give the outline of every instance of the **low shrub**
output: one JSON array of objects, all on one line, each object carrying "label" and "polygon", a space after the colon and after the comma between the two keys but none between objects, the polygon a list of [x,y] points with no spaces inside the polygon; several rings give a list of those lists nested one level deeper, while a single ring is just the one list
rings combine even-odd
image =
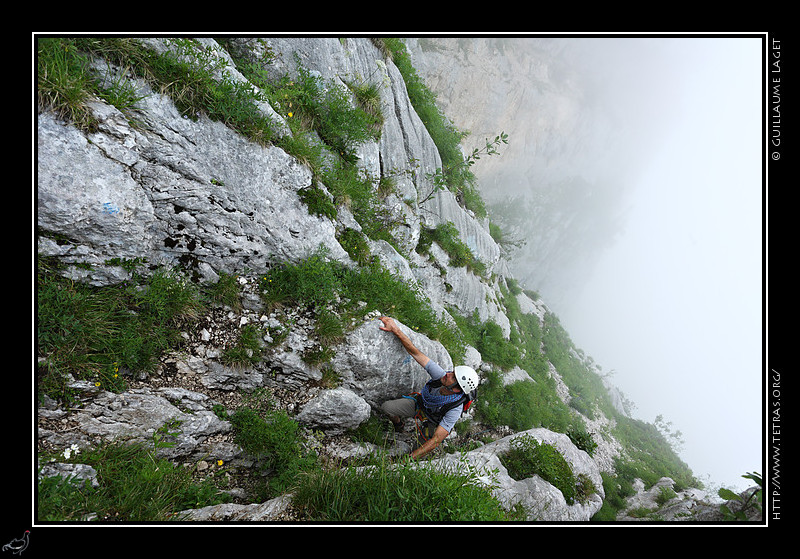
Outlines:
[{"label": "low shrub", "polygon": [[587,452],[591,457],[598,445],[593,439],[590,433],[589,433],[584,429],[573,426],[567,431],[567,435],[576,447]]},{"label": "low shrub", "polygon": [[511,447],[507,453],[500,457],[501,461],[513,479],[519,480],[537,475],[560,490],[568,504],[573,504],[576,496],[576,479],[569,464],[553,446],[546,443],[541,443],[527,433],[515,438],[511,441]]},{"label": "low shrub", "polygon": [[316,464],[316,455],[306,452],[303,448],[299,430],[299,425],[284,412],[276,410],[258,410],[248,407],[241,407],[229,418],[234,428],[235,440],[247,454],[256,459],[258,466],[268,477],[267,494],[272,497],[279,495],[294,485],[297,475],[302,471],[313,468]]}]

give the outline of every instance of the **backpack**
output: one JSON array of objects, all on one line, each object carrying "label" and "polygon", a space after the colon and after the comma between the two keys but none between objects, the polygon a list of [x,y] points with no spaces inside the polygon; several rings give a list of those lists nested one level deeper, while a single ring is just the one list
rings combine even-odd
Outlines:
[{"label": "backpack", "polygon": [[[432,437],[436,428],[448,411],[460,405],[462,406],[462,414],[467,411],[477,396],[477,388],[468,393],[464,393],[460,399],[446,404],[437,411],[432,412],[425,409],[422,400],[421,393],[415,393],[412,394],[416,402],[416,413],[414,417],[418,433],[422,439],[426,441]],[[428,381],[426,385],[432,388],[437,388],[441,386],[441,379]]]}]

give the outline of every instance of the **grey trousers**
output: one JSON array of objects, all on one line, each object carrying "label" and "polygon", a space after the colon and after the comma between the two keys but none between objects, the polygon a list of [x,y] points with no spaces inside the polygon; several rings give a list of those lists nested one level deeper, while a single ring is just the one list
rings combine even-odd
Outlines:
[{"label": "grey trousers", "polygon": [[412,398],[401,397],[401,398],[384,402],[381,406],[382,411],[388,415],[401,418],[412,417],[416,414],[416,401]]}]

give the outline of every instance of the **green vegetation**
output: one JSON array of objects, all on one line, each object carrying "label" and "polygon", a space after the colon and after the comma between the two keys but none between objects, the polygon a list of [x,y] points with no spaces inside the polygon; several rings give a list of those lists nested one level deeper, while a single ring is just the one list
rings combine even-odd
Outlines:
[{"label": "green vegetation", "polygon": [[363,233],[351,228],[346,228],[339,238],[340,245],[346,250],[351,258],[358,264],[362,266],[366,265],[372,262],[373,258],[370,252],[369,246]]},{"label": "green vegetation", "polygon": [[[358,266],[352,268],[329,260],[322,251],[301,262],[279,264],[259,275],[261,298],[272,308],[297,307],[313,313],[319,347],[303,357],[313,363],[326,362],[350,325],[376,308],[444,345],[457,362],[468,345],[476,347],[493,370],[486,374],[476,405],[476,419],[488,428],[507,426],[519,431],[541,426],[567,435],[591,455],[597,443],[577,413],[593,418],[600,411],[613,420],[612,434],[627,451],[616,463],[616,476],[603,475],[606,500],[595,520],[613,519],[638,477],[649,487],[664,475],[674,479],[678,488],[699,485],[657,427],[622,416],[612,406],[602,382],[553,315],[548,313],[541,327],[537,316],[522,313],[515,297],[523,290],[512,280],[501,286],[502,304],[512,326],[508,339],[497,323],[450,309],[456,326],[439,319],[424,294],[379,266],[369,252],[366,238],[394,242],[390,231],[395,224],[381,200],[394,189],[391,176],[368,177],[352,163],[359,143],[377,138],[382,120],[377,86],[367,80],[351,81],[346,88],[323,82],[298,64],[298,76],[270,81],[265,76],[271,53],[255,63],[236,60],[237,66],[257,89],[217,75],[221,59],[188,38],[173,41],[174,53],[156,54],[130,39],[111,38],[41,39],[37,41],[38,103],[87,130],[95,126],[85,103],[96,95],[115,105],[135,123],[136,92],[119,76],[100,77],[88,64],[90,55],[110,61],[168,95],[188,119],[204,113],[262,145],[276,144],[311,168],[314,182],[300,193],[310,213],[334,220],[343,205],[353,213],[362,230],[344,229],[338,239]],[[138,263],[116,262],[133,272],[131,282],[101,289],[65,279],[51,263],[40,259],[37,266],[37,389],[40,395],[70,402],[67,378],[89,380],[105,390],[124,391],[126,375],[152,371],[163,352],[180,347],[180,328],[216,304],[240,306],[236,276],[223,274],[217,285],[200,287],[186,280],[179,270],[157,270],[145,276],[136,273]],[[511,520],[485,488],[473,483],[475,473],[448,475],[401,464],[373,464],[370,469],[323,469],[303,445],[303,432],[291,418],[256,399],[230,414],[237,442],[256,460],[263,478],[262,498],[292,489],[305,515],[312,520]],[[176,511],[223,500],[214,484],[194,481],[192,471],[157,460],[153,446],[113,444],[82,452],[80,461],[98,468],[99,488],[49,477],[40,481],[39,506],[42,519],[80,519],[93,514],[99,519],[140,520],[171,519]],[[435,186],[449,188],[465,206],[481,217],[487,215],[469,167],[507,139],[503,134],[465,159],[458,148],[466,134],[455,129],[436,107],[435,98],[414,71],[402,41],[386,38],[375,41],[392,57],[405,78],[411,101],[436,142],[444,165],[434,178]],[[522,441],[505,460],[518,472],[534,471],[555,481],[570,499],[580,500],[594,491],[582,478],[569,475],[553,448]],[[459,238],[451,223],[423,231],[418,250],[424,254],[434,240],[450,255],[452,266],[466,266],[481,277],[486,269]],[[229,366],[258,363],[262,358],[261,331],[251,324],[241,329],[239,343],[222,357]],[[291,136],[280,136],[279,127],[258,108],[268,101],[292,129]],[[547,362],[554,364],[570,392],[570,404],[561,402]],[[502,374],[518,366],[534,381],[503,385]],[[269,333],[275,340],[286,335],[287,327]],[[335,383],[336,371],[326,371],[326,382]],[[502,240],[502,231],[492,225],[492,236]]]},{"label": "green vegetation", "polygon": [[97,470],[97,487],[92,486],[89,480],[81,481],[74,477],[64,478],[57,476],[44,477],[38,482],[37,507],[38,519],[42,521],[101,521],[140,522],[180,520],[179,511],[227,502],[227,496],[218,489],[216,477],[210,476],[200,481],[195,480],[193,468],[179,466],[156,456],[157,449],[171,445],[167,440],[173,433],[169,429],[175,427],[165,426],[154,434],[153,444],[117,442],[104,444],[99,447],[81,450],[74,449],[65,456],[57,457],[62,461],[89,465]]},{"label": "green vegetation", "polygon": [[429,250],[432,242],[436,242],[450,257],[449,265],[455,267],[465,267],[477,275],[483,277],[486,273],[486,266],[476,258],[468,246],[460,240],[458,231],[452,221],[439,225],[433,229],[422,228],[420,232],[420,239],[415,250],[421,254],[426,254]]},{"label": "green vegetation", "polygon": [[[385,37],[375,40],[391,57],[404,79],[410,100],[416,112],[426,127],[438,149],[442,161],[443,167],[438,175],[440,179],[439,183],[447,186],[468,209],[472,210],[478,217],[485,217],[487,213],[486,207],[479,193],[474,174],[470,171],[470,159],[465,160],[461,152],[461,143],[468,136],[467,132],[459,131],[440,110],[436,103],[436,95],[428,88],[411,63],[410,56],[402,39]],[[486,154],[494,153],[494,146],[500,143],[506,143],[507,139],[504,134],[491,143],[487,141]],[[472,156],[478,156],[482,150],[476,150]]]},{"label": "green vegetation", "polygon": [[40,393],[59,399],[69,398],[66,380],[70,375],[76,379],[90,380],[103,389],[118,391],[124,388],[124,377],[120,371],[153,371],[162,352],[178,343],[178,324],[199,315],[205,306],[199,289],[174,270],[158,270],[149,278],[109,288],[96,288],[63,278],[46,262],[40,259],[37,268],[37,350],[39,358],[37,385]]},{"label": "green vegetation", "polygon": [[596,408],[600,409],[608,416],[615,412],[601,378],[587,367],[583,360],[579,359],[579,354],[566,331],[561,325],[556,316],[548,312],[545,317],[543,335],[544,351],[551,363],[555,366],[565,383],[569,386],[571,399],[570,406],[590,418],[594,418]]},{"label": "green vegetation", "polygon": [[255,459],[257,463],[256,468],[265,474],[262,495],[258,500],[263,501],[281,494],[294,486],[297,475],[302,471],[306,471],[317,467],[316,455],[303,449],[299,425],[284,412],[264,405],[256,408],[245,406],[239,409],[228,418],[234,427],[235,440],[247,454]]},{"label": "green vegetation", "polygon": [[598,445],[592,437],[592,434],[586,431],[572,426],[566,433],[574,445],[578,448],[587,452],[590,456],[594,456],[594,452]]},{"label": "green vegetation", "polygon": [[87,128],[91,122],[90,113],[86,107],[86,102],[92,93],[99,93],[99,87],[88,72],[86,59],[79,55],[72,41],[61,39],[38,39],[37,44],[37,99],[40,107],[51,107],[63,118],[74,123],[82,128]]},{"label": "green vegetation", "polygon": [[[135,105],[136,97],[125,93],[127,81],[117,78],[105,78],[90,70],[90,56],[106,60],[148,81],[154,88],[169,96],[183,116],[193,118],[202,113],[222,122],[254,141],[264,144],[270,143],[275,137],[277,128],[274,122],[260,111],[258,105],[262,98],[251,86],[228,78],[217,79],[216,74],[225,63],[216,54],[190,39],[171,39],[173,53],[159,54],[143,46],[135,39],[108,37],[96,38],[37,38],[38,89],[40,106],[53,108],[80,126],[93,125],[85,104],[90,95],[97,95],[111,103],[124,112]],[[55,74],[58,79],[50,79]]]},{"label": "green vegetation", "polygon": [[285,97],[278,105],[286,107],[287,101],[291,107],[296,107],[297,113],[292,111],[292,118],[306,118],[308,122],[307,127],[317,131],[322,139],[335,153],[339,153],[346,162],[353,163],[357,160],[353,150],[357,145],[369,140],[378,139],[380,128],[379,124],[382,119],[379,112],[375,110],[374,97],[376,90],[368,87],[354,88],[358,92],[372,91],[369,104],[374,109],[368,113],[360,104],[351,105],[352,91],[337,85],[333,82],[323,83],[321,79],[312,75],[298,63],[298,77],[292,81],[292,85],[278,88]]},{"label": "green vegetation", "polygon": [[[565,364],[565,380],[573,391],[580,388],[587,399],[587,411],[604,406],[603,395],[580,360],[574,357],[568,336],[559,331],[554,316],[547,319],[549,331],[540,332],[537,320],[529,320],[516,309],[510,294],[520,288],[512,284],[505,298],[507,313],[513,318],[512,341],[504,339],[497,324],[455,314],[458,328],[453,329],[440,322],[422,294],[374,264],[353,268],[326,260],[322,252],[302,262],[277,266],[259,280],[263,299],[272,306],[296,306],[312,310],[316,317],[316,331],[323,348],[340,340],[351,318],[361,318],[368,308],[381,308],[429,337],[441,340],[453,355],[459,355],[467,343],[481,350],[486,361],[498,367],[487,374],[476,403],[476,419],[487,427],[507,425],[518,431],[540,426],[570,435],[579,447],[591,452],[595,444],[583,425],[556,394],[554,380],[547,374],[546,359]],[[39,262],[37,328],[40,357],[38,384],[40,392],[67,400],[66,374],[91,380],[107,389],[123,390],[125,382],[119,372],[147,370],[155,364],[160,353],[178,343],[177,328],[181,321],[199,315],[209,304],[235,301],[236,278],[224,275],[218,283],[201,291],[174,271],[157,271],[151,278],[136,277],[138,282],[110,288],[95,288],[61,278],[44,262]],[[596,520],[612,519],[638,477],[649,486],[665,475],[675,479],[678,488],[697,485],[688,468],[677,457],[657,427],[621,416],[609,408],[616,423],[613,434],[626,447],[627,457],[617,461],[615,477],[604,476],[604,488],[608,496]],[[233,414],[239,435],[270,470],[263,492],[265,496],[290,486],[301,471],[315,471],[312,460],[297,451],[298,429],[288,417],[242,411]],[[228,353],[231,362],[253,362],[261,357],[254,331],[243,329],[238,358]],[[502,383],[501,371],[518,365],[537,382]],[[75,494],[73,486],[46,481],[51,487],[43,495]],[[546,340],[546,356],[536,349],[540,340]],[[353,306],[352,301],[367,301],[367,307]],[[275,435],[276,440],[252,441]]]},{"label": "green vegetation", "polygon": [[591,494],[597,492],[592,483],[584,476],[575,476],[569,464],[561,455],[555,447],[546,443],[541,443],[527,433],[513,439],[508,452],[500,456],[501,461],[507,469],[511,477],[518,480],[530,477],[535,474],[550,483],[561,491],[567,503],[571,505],[576,502],[585,502]]},{"label": "green vegetation", "polygon": [[369,522],[474,522],[524,520],[521,511],[515,509],[510,512],[505,511],[488,487],[476,481],[480,473],[466,463],[454,473],[446,473],[424,464],[416,466],[408,464],[393,465],[385,460],[379,460],[377,464],[360,468],[351,467],[317,471],[305,476],[295,494],[294,503],[305,511],[307,521]]},{"label": "green vegetation", "polygon": [[[762,476],[756,472],[749,472],[741,477],[752,480],[757,484],[757,488],[745,498],[726,488],[722,488],[718,491],[718,495],[725,500],[724,504],[719,507],[725,520],[730,521],[746,521],[748,518],[748,514],[762,511],[763,507],[763,487],[764,485]],[[738,504],[732,509],[732,503]]]},{"label": "green vegetation", "polygon": [[[458,334],[439,319],[424,294],[378,265],[368,265],[355,268],[350,268],[338,262],[328,261],[323,251],[297,264],[285,263],[269,270],[260,280],[262,299],[271,306],[291,305],[311,310],[319,320],[323,316],[323,331],[343,332],[352,319],[362,319],[371,309],[377,309],[396,318],[414,329],[442,342],[452,355],[459,356],[464,354],[463,342]],[[353,305],[358,301],[367,302],[366,306]]]},{"label": "green vegetation", "polygon": [[517,431],[525,430],[537,427],[542,427],[559,432],[566,432],[573,420],[568,408],[558,399],[553,383],[516,382],[504,386],[499,373],[493,371],[488,373],[485,382],[481,384],[480,398],[476,400],[476,416],[481,422],[494,427],[506,425]]},{"label": "green vegetation", "polygon": [[500,326],[490,319],[482,323],[476,309],[470,317],[464,317],[451,308],[451,310],[457,325],[466,343],[476,348],[481,354],[482,359],[504,370],[510,369],[519,363],[521,355],[518,346],[505,338]]},{"label": "green vegetation", "polygon": [[656,498],[656,502],[659,506],[663,506],[665,504],[669,501],[677,496],[676,492],[670,487],[659,487],[659,494]]},{"label": "green vegetation", "polygon": [[[326,83],[303,67],[299,60],[295,60],[298,74],[271,81],[265,72],[273,58],[268,50],[261,61],[237,60],[238,67],[247,78],[263,92],[264,97],[285,119],[292,132],[291,137],[276,139],[275,143],[310,167],[314,176],[314,185],[302,192],[302,199],[307,204],[310,213],[335,219],[338,206],[344,205],[351,211],[366,235],[373,240],[382,239],[394,244],[390,229],[395,224],[381,201],[392,189],[391,179],[371,177],[357,167],[355,151],[361,143],[379,138],[383,117],[380,104],[380,92],[377,84],[364,80],[348,82],[346,89],[332,81]],[[322,191],[320,184],[326,185],[327,193]]]},{"label": "green vegetation", "polygon": [[603,486],[605,497],[602,506],[595,514],[591,520],[601,522],[616,521],[617,511],[624,510],[626,506],[625,499],[635,493],[632,486],[627,484],[623,487],[617,480],[616,476],[609,474],[605,472],[601,472],[601,477],[603,481]]},{"label": "green vegetation", "polygon": [[235,345],[225,349],[221,357],[221,362],[230,366],[244,366],[250,364],[255,364],[262,360],[262,349],[261,338],[263,334],[261,329],[257,326],[253,324],[246,324],[241,329],[239,333],[239,339]]}]

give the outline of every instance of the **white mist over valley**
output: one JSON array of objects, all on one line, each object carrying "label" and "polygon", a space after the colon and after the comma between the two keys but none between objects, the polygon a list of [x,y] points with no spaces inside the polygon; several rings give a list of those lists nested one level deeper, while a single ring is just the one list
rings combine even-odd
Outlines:
[{"label": "white mist over valley", "polygon": [[439,98],[439,104],[459,129],[471,131],[466,146],[479,148],[503,131],[510,141],[497,155],[481,158],[473,168],[492,220],[517,247],[511,249],[511,268],[524,287],[536,292],[561,320],[577,346],[591,356],[634,405],[633,416],[652,423],[660,415],[681,437],[680,455],[699,478],[712,486],[747,487],[743,474],[761,469],[762,459],[762,177],[761,173],[762,39],[710,37],[631,37],[621,38],[498,37],[422,38],[408,40],[416,68]]}]

